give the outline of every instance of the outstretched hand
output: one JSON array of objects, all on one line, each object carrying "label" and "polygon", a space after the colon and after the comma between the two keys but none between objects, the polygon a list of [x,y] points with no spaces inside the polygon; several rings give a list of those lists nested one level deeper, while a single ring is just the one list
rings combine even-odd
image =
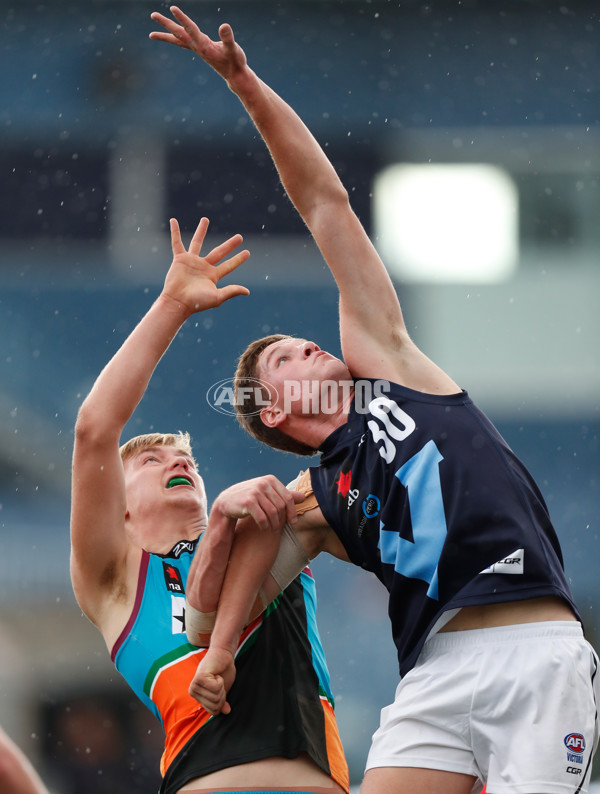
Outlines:
[{"label": "outstretched hand", "polygon": [[231,706],[226,700],[226,696],[234,682],[236,673],[235,665],[233,656],[226,650],[209,648],[199,665],[189,688],[189,693],[211,714],[215,715],[220,713],[227,714],[231,713]]},{"label": "outstretched hand", "polygon": [[161,297],[170,299],[185,307],[189,314],[220,306],[224,302],[236,296],[249,294],[249,289],[240,285],[229,285],[218,288],[218,280],[232,272],[250,257],[249,251],[244,250],[223,261],[242,241],[242,235],[235,235],[202,257],[200,252],[209,224],[208,218],[202,218],[193,236],[187,250],[182,241],[179,225],[176,219],[171,219],[170,224],[173,260],[166,277]]},{"label": "outstretched hand", "polygon": [[160,31],[154,31],[149,34],[151,39],[167,42],[193,51],[228,82],[246,67],[247,63],[245,53],[235,41],[232,29],[226,22],[219,27],[219,33],[220,41],[213,41],[206,34],[202,32],[193,20],[180,10],[177,6],[173,5],[169,8],[176,22],[158,12],[151,13],[151,18],[165,28],[166,32]]}]

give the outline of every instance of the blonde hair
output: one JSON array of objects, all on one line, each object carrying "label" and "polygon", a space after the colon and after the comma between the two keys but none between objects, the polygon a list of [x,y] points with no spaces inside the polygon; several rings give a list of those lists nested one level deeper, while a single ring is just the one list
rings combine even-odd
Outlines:
[{"label": "blonde hair", "polygon": [[196,467],[196,462],[193,455],[191,442],[191,438],[188,432],[179,431],[175,434],[169,433],[151,433],[139,435],[132,438],[123,444],[120,448],[119,452],[123,462],[140,454],[145,450],[152,447],[165,446],[172,447],[190,457]]},{"label": "blonde hair", "polygon": [[[277,428],[271,428],[264,424],[256,401],[254,387],[257,381],[258,360],[262,352],[269,346],[281,340],[295,338],[289,335],[273,334],[251,342],[239,358],[234,378],[236,417],[241,426],[253,437],[273,448],[301,456],[314,455],[318,450],[311,446],[289,436]],[[270,398],[263,386],[261,396],[264,401]],[[245,399],[240,399],[243,393]]]}]

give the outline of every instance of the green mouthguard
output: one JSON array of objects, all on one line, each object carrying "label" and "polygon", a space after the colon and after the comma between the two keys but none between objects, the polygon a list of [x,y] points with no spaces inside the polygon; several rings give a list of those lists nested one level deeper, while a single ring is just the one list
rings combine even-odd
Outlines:
[{"label": "green mouthguard", "polygon": [[179,476],[171,479],[167,484],[167,488],[171,488],[178,485],[186,485],[190,486],[191,484],[189,480],[184,477]]}]

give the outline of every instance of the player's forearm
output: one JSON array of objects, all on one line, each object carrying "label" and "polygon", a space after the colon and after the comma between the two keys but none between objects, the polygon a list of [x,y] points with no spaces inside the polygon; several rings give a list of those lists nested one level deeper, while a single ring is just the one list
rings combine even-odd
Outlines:
[{"label": "player's forearm", "polygon": [[195,609],[205,613],[210,613],[216,611],[228,566],[235,532],[236,521],[223,516],[216,517],[212,516],[208,528],[205,532],[194,557],[187,581],[187,600]]},{"label": "player's forearm", "polygon": [[347,192],[326,154],[299,116],[285,101],[247,67],[228,84],[243,104],[267,146],[286,192],[309,229],[331,271],[344,298],[344,305],[363,333],[374,325],[370,299],[365,301],[365,296],[373,296],[381,308],[380,317],[401,319],[397,298],[388,276],[367,235],[351,207]]},{"label": "player's forearm", "polygon": [[228,564],[235,531],[236,521],[225,516],[212,514],[209,525],[195,554],[187,580],[186,607],[186,634],[190,643],[201,646],[209,646],[215,625],[216,613]]},{"label": "player's forearm", "polygon": [[226,574],[217,610],[216,622],[211,641],[211,647],[221,648],[235,654],[241,632],[249,621],[251,611],[256,601],[260,589],[268,575],[279,550],[280,534],[261,531],[251,520],[238,525]]},{"label": "player's forearm", "polygon": [[[342,296],[345,319],[351,317],[350,327],[357,332],[342,338],[346,351],[353,348],[356,335],[372,334],[376,348],[380,344],[377,340],[394,336],[389,331],[404,330],[403,317],[394,287],[371,241],[351,207],[347,191],[321,146],[294,110],[249,68],[245,66],[227,83],[241,101],[267,145],[286,192],[309,229],[332,273]],[[373,301],[377,302],[379,310],[375,319],[372,310]]]},{"label": "player's forearm", "polygon": [[79,426],[92,424],[97,434],[114,432],[119,434],[142,398],[155,368],[189,313],[180,304],[160,296],[100,374],[80,410],[78,421]]}]

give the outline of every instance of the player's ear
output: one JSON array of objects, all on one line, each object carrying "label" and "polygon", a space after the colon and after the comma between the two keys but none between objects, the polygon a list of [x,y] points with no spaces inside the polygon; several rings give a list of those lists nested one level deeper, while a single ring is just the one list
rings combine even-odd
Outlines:
[{"label": "player's ear", "polygon": [[270,404],[270,405],[263,407],[260,412],[261,419],[264,425],[271,429],[276,428],[284,421],[286,414],[276,405]]}]

